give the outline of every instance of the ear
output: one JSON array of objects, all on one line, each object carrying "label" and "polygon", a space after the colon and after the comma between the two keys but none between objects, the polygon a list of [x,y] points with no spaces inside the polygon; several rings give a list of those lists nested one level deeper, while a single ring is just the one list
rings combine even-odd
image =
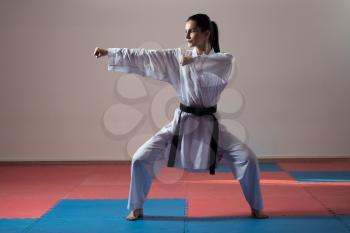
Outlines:
[{"label": "ear", "polygon": [[206,30],[208,31],[205,31],[205,35],[209,40],[210,34],[210,30]]}]

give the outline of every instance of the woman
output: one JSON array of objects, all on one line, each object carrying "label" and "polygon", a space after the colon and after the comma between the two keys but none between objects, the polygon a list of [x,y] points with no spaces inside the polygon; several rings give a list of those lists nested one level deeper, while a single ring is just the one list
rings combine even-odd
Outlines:
[{"label": "woman", "polygon": [[176,109],[173,120],[165,126],[139,148],[135,153],[132,159],[130,188],[127,208],[131,211],[126,220],[134,220],[143,217],[143,204],[151,186],[152,181],[166,162],[169,167],[175,166],[192,172],[207,168],[211,174],[215,174],[215,169],[219,157],[228,161],[234,177],[239,181],[245,197],[251,208],[252,217],[259,218],[267,218],[263,211],[263,206],[259,180],[260,178],[258,162],[255,154],[249,147],[232,134],[217,120],[216,107],[220,95],[234,71],[235,58],[231,54],[225,53],[220,53],[217,24],[204,14],[195,14],[187,19],[185,24],[186,38],[189,47],[193,48],[185,57],[180,48],[157,50],[138,48],[133,49],[123,48],[110,48],[106,49],[96,48],[93,54],[98,58],[108,55],[108,70],[117,72],[134,73],[149,78],[167,82],[175,88],[177,96],[180,102],[180,107]]}]

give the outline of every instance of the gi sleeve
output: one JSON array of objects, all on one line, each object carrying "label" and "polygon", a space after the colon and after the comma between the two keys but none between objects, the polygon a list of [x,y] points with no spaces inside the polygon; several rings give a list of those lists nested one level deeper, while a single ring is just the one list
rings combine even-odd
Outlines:
[{"label": "gi sleeve", "polygon": [[230,54],[225,54],[228,58],[228,62],[226,66],[226,70],[224,75],[223,77],[226,82],[227,82],[233,78],[236,74],[237,70],[237,66],[236,57],[235,57]]},{"label": "gi sleeve", "polygon": [[[226,83],[235,75],[236,71],[236,58],[232,55],[228,53],[218,53],[216,54],[208,57],[204,57],[203,59],[205,63],[202,69],[213,77],[216,77],[217,81],[221,83]],[[201,67],[201,65],[197,65],[196,67]],[[198,59],[202,59],[202,58],[194,57]]]},{"label": "gi sleeve", "polygon": [[172,84],[178,82],[180,74],[179,71],[179,49],[161,49],[157,50],[153,49],[135,48],[108,48],[108,71],[120,72],[129,73],[133,73],[156,80],[165,81]]}]

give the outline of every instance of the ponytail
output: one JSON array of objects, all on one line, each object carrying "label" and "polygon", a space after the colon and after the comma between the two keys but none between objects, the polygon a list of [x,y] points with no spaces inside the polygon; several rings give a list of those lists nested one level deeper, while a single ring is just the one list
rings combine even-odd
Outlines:
[{"label": "ponytail", "polygon": [[211,21],[210,24],[210,43],[212,47],[216,53],[219,52],[220,52],[219,41],[218,29],[217,24],[213,21]]}]

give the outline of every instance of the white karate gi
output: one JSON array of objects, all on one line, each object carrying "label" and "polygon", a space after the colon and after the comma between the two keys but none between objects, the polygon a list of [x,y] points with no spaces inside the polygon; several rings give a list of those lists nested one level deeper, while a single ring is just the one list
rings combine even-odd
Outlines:
[{"label": "white karate gi", "polygon": [[[215,53],[213,48],[208,55],[197,55],[196,47],[192,51],[193,62],[183,66],[178,63],[182,52],[180,48],[158,50],[138,48],[108,48],[108,70],[117,72],[134,73],[153,79],[167,82],[174,87],[177,97],[181,103],[190,106],[210,107],[217,104],[220,95],[235,71],[235,57],[227,53]],[[165,126],[139,148],[135,153],[132,160],[130,189],[127,209],[131,210],[143,207],[144,201],[149,191],[152,181],[158,173],[161,167],[167,164],[172,137],[180,111],[179,106],[175,111],[173,120]],[[245,197],[251,207],[258,210],[263,209],[260,185],[260,175],[258,163],[256,156],[250,148],[227,130],[219,121],[218,155],[228,162],[235,178],[239,181]],[[212,115],[196,116],[190,113],[182,112],[180,135],[175,163],[175,167],[194,172],[208,168],[211,133],[213,129]],[[220,119],[219,115],[215,113],[216,118]]]}]

